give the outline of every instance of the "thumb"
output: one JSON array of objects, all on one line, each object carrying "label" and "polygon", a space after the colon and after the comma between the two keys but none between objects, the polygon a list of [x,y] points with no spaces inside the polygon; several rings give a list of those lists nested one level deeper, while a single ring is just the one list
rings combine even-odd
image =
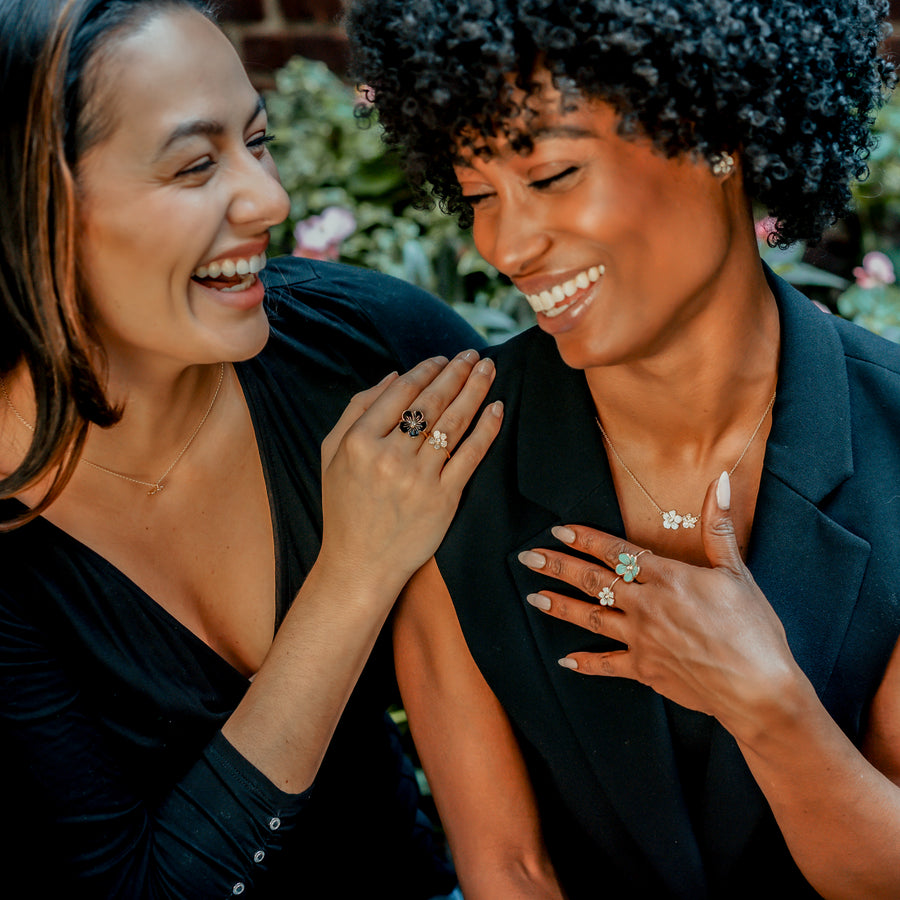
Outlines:
[{"label": "thumb", "polygon": [[745,573],[746,569],[740,554],[730,509],[731,501],[731,490],[729,473],[723,471],[719,477],[710,484],[705,498],[701,519],[701,531],[704,547],[711,566],[725,568],[737,575]]},{"label": "thumb", "polygon": [[397,377],[397,372],[391,372],[376,385],[354,395],[340,417],[322,443],[321,448],[321,467],[323,475],[328,466],[331,462],[343,438],[352,425],[356,423],[375,401]]}]

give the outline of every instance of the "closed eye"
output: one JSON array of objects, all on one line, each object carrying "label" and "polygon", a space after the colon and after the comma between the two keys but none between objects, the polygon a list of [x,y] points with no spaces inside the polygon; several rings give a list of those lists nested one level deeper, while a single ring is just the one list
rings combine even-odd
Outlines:
[{"label": "closed eye", "polygon": [[579,166],[571,166],[559,172],[546,178],[540,179],[530,182],[530,187],[540,190],[546,189],[572,175],[578,171]]},{"label": "closed eye", "polygon": [[462,199],[471,206],[473,207],[494,195],[485,192],[484,194],[464,195]]},{"label": "closed eye", "polygon": [[176,175],[176,177],[182,177],[202,174],[210,169],[214,164],[214,159],[207,157],[200,162],[186,169],[179,171]]}]

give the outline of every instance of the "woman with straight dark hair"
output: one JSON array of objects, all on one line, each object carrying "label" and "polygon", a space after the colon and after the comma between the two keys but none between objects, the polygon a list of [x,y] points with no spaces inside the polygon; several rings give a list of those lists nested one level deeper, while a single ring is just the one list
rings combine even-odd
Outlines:
[{"label": "woman with straight dark hair", "polygon": [[184,0],[0,0],[0,633],[0,726],[6,769],[2,843],[6,873],[32,896],[84,895],[96,898],[361,897],[376,893],[417,900],[452,891],[456,879],[422,812],[415,776],[385,709],[394,698],[390,653],[377,638],[404,581],[432,555],[450,520],[463,486],[499,429],[501,406],[493,403],[462,441],[492,381],[493,365],[478,358],[478,337],[440,302],[393,279],[347,267],[298,259],[267,262],[268,228],[284,219],[289,205],[269,155],[265,105],[203,2]]},{"label": "woman with straight dark hair", "polygon": [[848,207],[851,180],[865,175],[872,119],[894,81],[893,66],[879,54],[887,3],[871,0],[355,0],[348,19],[357,75],[416,188],[471,225],[479,252],[524,292],[538,325],[489,352],[499,368],[491,394],[505,400],[505,426],[465,491],[460,510],[436,556],[410,583],[394,620],[398,676],[414,739],[444,822],[466,900],[522,898],[898,898],[900,882],[900,347],[822,311],[764,266],[758,249],[753,207],[774,217],[771,244],[814,239]]}]

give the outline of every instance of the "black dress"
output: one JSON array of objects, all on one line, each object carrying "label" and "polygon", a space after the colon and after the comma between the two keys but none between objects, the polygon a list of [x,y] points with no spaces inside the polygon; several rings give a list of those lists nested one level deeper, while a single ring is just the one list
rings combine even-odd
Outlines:
[{"label": "black dress", "polygon": [[[412,900],[450,891],[456,879],[424,816],[414,774],[385,710],[396,697],[389,643],[381,639],[343,717],[313,788],[301,795],[284,794],[242,758],[218,732],[245,692],[249,681],[98,554],[41,518],[0,538],[0,732],[7,775],[2,804],[2,852],[8,879],[27,885],[30,896],[86,895],[95,898],[186,897],[364,897],[375,891]],[[440,301],[404,283],[361,269],[291,258],[272,262],[264,273],[272,335],[258,357],[235,366],[252,415],[269,494],[276,550],[277,619],[279,623],[317,556],[321,533],[319,445],[354,393],[429,356],[482,346],[481,339]]]},{"label": "black dress", "polygon": [[[569,898],[677,898],[689,900],[816,896],[791,859],[776,822],[731,736],[715,720],[672,704],[642,684],[630,680],[582,676],[557,665],[569,651],[609,649],[620,645],[539,612],[524,602],[527,594],[560,585],[517,561],[519,551],[540,547],[564,548],[549,531],[556,524],[584,524],[623,536],[624,530],[602,437],[594,422],[595,408],[583,374],[565,366],[551,337],[534,328],[491,351],[499,369],[490,396],[505,401],[504,426],[472,480],[437,559],[473,658],[513,723],[536,789],[544,833]],[[784,624],[792,652],[838,725],[857,743],[864,730],[866,712],[900,632],[900,347],[821,311],[784,281],[770,276],[782,320],[778,389],[747,559],[755,579]]]}]

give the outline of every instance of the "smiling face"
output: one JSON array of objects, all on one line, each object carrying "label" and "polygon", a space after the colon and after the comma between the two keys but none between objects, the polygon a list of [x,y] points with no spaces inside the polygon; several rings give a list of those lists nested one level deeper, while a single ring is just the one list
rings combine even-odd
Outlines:
[{"label": "smiling face", "polygon": [[88,82],[95,92],[91,106],[108,108],[109,131],[80,158],[76,171],[80,230],[79,263],[97,330],[113,368],[167,359],[183,364],[242,359],[257,353],[267,339],[268,325],[262,308],[263,288],[255,273],[264,265],[269,228],[285,218],[290,207],[267,148],[266,113],[230,43],[214,24],[190,8],[171,8],[152,17],[136,31],[113,39]]},{"label": "smiling face", "polygon": [[573,111],[560,112],[560,93],[546,85],[537,103],[538,114],[528,127],[534,149],[518,154],[500,138],[484,154],[468,151],[454,168],[464,195],[474,207],[474,242],[485,259],[513,280],[536,311],[539,327],[554,336],[563,359],[572,367],[608,366],[649,359],[685,338],[685,327],[705,316],[728,265],[736,232],[752,226],[737,173],[726,183],[703,162],[662,156],[646,138],[623,138],[616,133],[618,118],[611,106],[599,101],[580,101]]}]

